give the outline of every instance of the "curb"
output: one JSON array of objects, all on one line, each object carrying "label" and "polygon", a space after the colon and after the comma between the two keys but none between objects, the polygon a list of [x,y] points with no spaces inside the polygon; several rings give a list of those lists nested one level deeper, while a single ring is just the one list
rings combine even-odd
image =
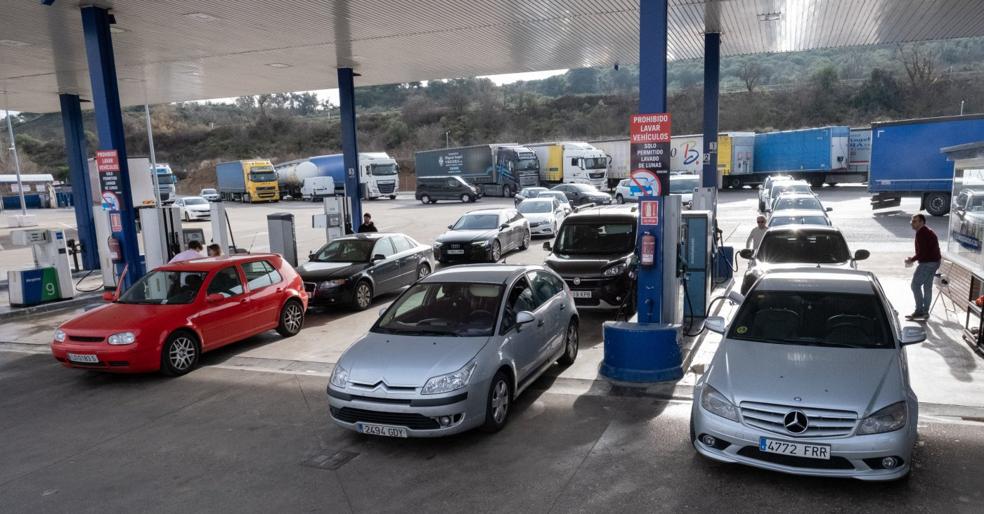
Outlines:
[{"label": "curb", "polygon": [[8,306],[6,312],[0,312],[0,321],[4,321],[13,320],[39,314],[55,312],[83,307],[103,301],[101,295],[83,295],[71,299],[63,300],[30,307],[17,308]]}]

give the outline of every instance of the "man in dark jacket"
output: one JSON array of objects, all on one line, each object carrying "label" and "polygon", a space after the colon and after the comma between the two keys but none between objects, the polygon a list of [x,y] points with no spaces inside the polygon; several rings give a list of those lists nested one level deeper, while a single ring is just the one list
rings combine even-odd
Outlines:
[{"label": "man in dark jacket", "polygon": [[365,213],[363,217],[363,221],[359,228],[359,233],[366,232],[378,232],[378,231],[372,220],[370,213]]},{"label": "man in dark jacket", "polygon": [[924,321],[929,319],[929,310],[932,299],[932,287],[935,275],[940,266],[941,256],[937,235],[926,224],[926,220],[924,214],[916,214],[912,216],[910,224],[916,232],[915,239],[915,255],[906,259],[906,265],[918,262],[913,275],[911,286],[915,302],[915,311],[905,318],[915,321]]}]

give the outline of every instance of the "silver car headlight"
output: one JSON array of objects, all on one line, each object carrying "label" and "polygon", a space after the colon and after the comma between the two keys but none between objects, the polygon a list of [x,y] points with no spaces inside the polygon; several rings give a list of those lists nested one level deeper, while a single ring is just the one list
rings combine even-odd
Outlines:
[{"label": "silver car headlight", "polygon": [[110,345],[126,345],[131,344],[135,342],[135,334],[131,332],[123,332],[110,335],[107,341]]},{"label": "silver car headlight", "polygon": [[59,343],[65,342],[66,338],[66,334],[61,329],[57,329],[54,333],[54,340]]},{"label": "silver car headlight", "polygon": [[722,394],[710,385],[705,384],[702,390],[700,401],[703,408],[709,412],[729,420],[738,422],[738,412],[736,406]]},{"label": "silver car headlight", "polygon": [[620,262],[604,270],[603,276],[617,276],[623,273],[627,266],[625,262]]},{"label": "silver car headlight", "polygon": [[349,371],[346,369],[337,363],[332,372],[330,379],[330,385],[343,389],[346,388],[349,383]]},{"label": "silver car headlight", "polygon": [[883,433],[898,430],[905,426],[907,419],[907,408],[905,402],[903,401],[888,406],[863,419],[860,423],[857,432],[858,435],[863,435]]},{"label": "silver car headlight", "polygon": [[437,376],[428,379],[421,391],[421,394],[438,394],[451,392],[466,387],[477,366],[477,362],[473,361],[456,372]]}]

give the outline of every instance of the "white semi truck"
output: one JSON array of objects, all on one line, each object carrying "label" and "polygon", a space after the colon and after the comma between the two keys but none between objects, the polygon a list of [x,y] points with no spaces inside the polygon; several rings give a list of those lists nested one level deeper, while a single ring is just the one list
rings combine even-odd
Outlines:
[{"label": "white semi truck", "polygon": [[607,188],[607,181],[609,158],[603,151],[585,142],[553,142],[523,145],[535,152],[538,158],[541,184],[548,186],[564,183],[579,183],[593,185],[600,189]]},{"label": "white semi truck", "polygon": [[[342,153],[312,157],[281,163],[275,166],[282,195],[290,195],[295,198],[301,198],[301,190],[307,178],[323,176],[332,177],[337,191],[342,193],[345,183],[345,167]],[[399,167],[396,161],[384,152],[359,152],[359,174],[364,199],[375,199],[383,197],[396,198]]]}]

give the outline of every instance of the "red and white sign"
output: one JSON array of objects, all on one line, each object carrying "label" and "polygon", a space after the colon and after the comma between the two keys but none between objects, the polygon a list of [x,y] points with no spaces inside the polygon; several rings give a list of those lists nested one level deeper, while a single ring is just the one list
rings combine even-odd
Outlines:
[{"label": "red and white sign", "polygon": [[114,150],[100,150],[96,152],[96,159],[97,169],[100,173],[105,172],[119,172],[120,170],[119,158],[117,150],[113,149]]},{"label": "red and white sign", "polygon": [[630,171],[630,178],[635,186],[639,189],[640,195],[653,196],[663,196],[662,191],[662,185],[656,173],[646,168],[640,168]]},{"label": "red and white sign", "polygon": [[656,200],[645,200],[640,202],[640,221],[642,225],[651,225],[653,226],[658,225],[659,202]]},{"label": "red and white sign", "polygon": [[109,216],[111,224],[111,232],[122,232],[121,216],[119,212],[111,212]]},{"label": "red and white sign", "polygon": [[630,120],[630,144],[656,143],[670,143],[671,129],[671,117],[669,113],[655,113],[653,114],[639,114],[631,115]]}]

